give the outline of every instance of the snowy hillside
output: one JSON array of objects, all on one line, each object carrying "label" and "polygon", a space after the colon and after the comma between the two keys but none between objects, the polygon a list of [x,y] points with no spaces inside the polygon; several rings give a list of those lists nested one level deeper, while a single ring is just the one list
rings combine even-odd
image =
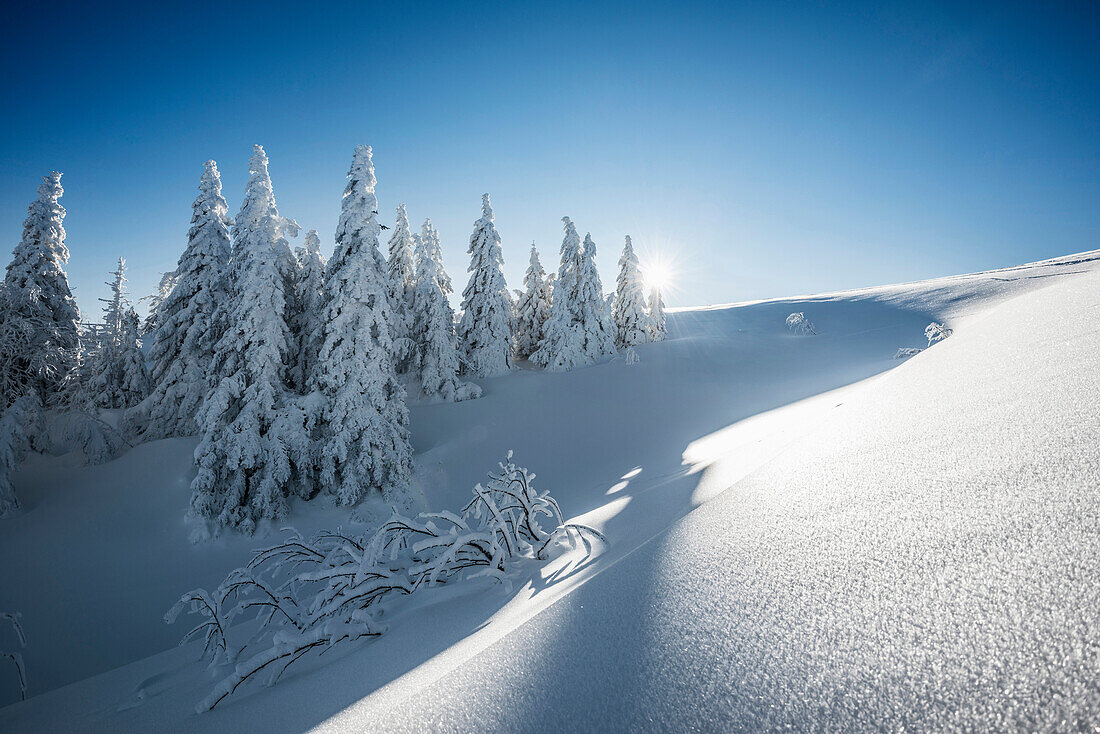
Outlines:
[{"label": "snowy hillside", "polygon": [[[416,485],[424,508],[455,510],[509,448],[560,501],[564,513],[602,531],[610,542],[590,559],[577,552],[515,579],[512,590],[485,580],[428,594],[393,617],[386,636],[306,662],[272,689],[252,688],[207,714],[193,712],[212,684],[193,647],[175,648],[187,624],[165,625],[162,615],[189,588],[215,585],[255,549],[279,538],[278,527],[193,545],[185,521],[197,438],[150,441],[101,466],[82,466],[70,456],[31,456],[14,476],[25,511],[0,526],[0,610],[22,611],[30,700],[0,709],[0,731],[241,731],[646,729],[871,728],[1070,728],[1100,722],[1100,586],[1100,250],[1008,269],[903,285],[668,312],[669,341],[637,346],[638,364],[614,361],[561,373],[526,370],[478,381],[484,397],[463,403],[409,403]],[[318,500],[293,505],[287,522],[305,532],[341,525],[361,531],[389,512],[380,502],[350,511]],[[900,347],[925,347],[924,327],[935,319],[954,330],[949,338],[906,360],[893,358]],[[813,322],[817,336],[794,335],[783,323],[795,311]],[[18,699],[14,671],[0,668],[0,704]]]}]

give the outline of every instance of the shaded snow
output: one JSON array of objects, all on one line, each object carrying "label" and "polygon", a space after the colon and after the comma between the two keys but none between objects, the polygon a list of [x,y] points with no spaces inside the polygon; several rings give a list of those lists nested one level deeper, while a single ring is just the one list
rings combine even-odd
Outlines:
[{"label": "shaded snow", "polygon": [[[211,685],[187,650],[164,651],[186,629],[163,626],[159,616],[186,588],[215,583],[261,541],[236,538],[193,547],[183,540],[191,441],[154,442],[101,467],[72,469],[63,458],[32,458],[17,477],[28,512],[0,528],[0,550],[29,560],[0,571],[0,607],[23,610],[31,694],[106,670],[103,675],[0,710],[0,729],[174,730],[453,729],[701,727],[826,726],[1042,728],[1063,716],[1100,716],[1093,671],[1097,665],[1100,552],[1096,479],[1100,474],[1100,419],[1093,396],[1100,394],[1100,278],[1094,253],[1038,265],[916,284],[670,313],[670,341],[638,347],[639,365],[615,362],[566,373],[523,372],[482,382],[487,396],[467,404],[412,406],[413,439],[424,500],[434,508],[453,507],[509,447],[556,494],[566,514],[582,515],[612,538],[612,548],[586,567],[549,567],[512,596],[488,584],[456,599],[452,593],[403,614],[380,640],[201,717],[190,712]],[[902,363],[892,359],[898,347],[922,345],[924,325],[946,318],[955,336]],[[348,517],[318,504],[296,507],[293,522],[307,529]],[[783,322],[792,311],[805,311],[820,336],[792,337]],[[63,584],[31,583],[47,574]]]}]

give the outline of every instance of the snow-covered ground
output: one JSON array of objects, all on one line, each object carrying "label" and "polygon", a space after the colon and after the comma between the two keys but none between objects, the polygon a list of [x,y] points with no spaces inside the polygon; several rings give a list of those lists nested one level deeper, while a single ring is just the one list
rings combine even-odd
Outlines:
[{"label": "snow-covered ground", "polygon": [[[684,310],[669,314],[670,341],[638,348],[639,364],[613,362],[560,374],[529,370],[481,382],[486,396],[470,403],[418,405],[411,408],[418,481],[428,508],[456,508],[508,448],[557,497],[566,513],[604,531],[611,544],[592,560],[570,555],[517,581],[512,592],[486,581],[429,593],[393,620],[386,636],[292,671],[276,688],[251,690],[205,715],[192,712],[212,684],[192,648],[174,648],[186,625],[165,626],[161,616],[183,591],[215,584],[266,539],[229,537],[193,546],[184,522],[194,441],[177,439],[148,443],[101,467],[77,467],[71,457],[30,457],[15,478],[26,512],[0,526],[0,609],[23,612],[31,700],[0,709],[0,731],[195,731],[627,729],[834,728],[1063,728],[1100,720],[1100,401],[1100,251],[999,271],[839,293]],[[316,502],[296,506],[290,523],[305,531],[349,523],[348,513]],[[892,359],[898,348],[924,346],[923,328],[934,319],[954,328],[953,337],[906,361]],[[792,336],[783,320],[798,310],[814,322],[819,336]],[[0,702],[17,691],[12,671],[2,668]]]}]

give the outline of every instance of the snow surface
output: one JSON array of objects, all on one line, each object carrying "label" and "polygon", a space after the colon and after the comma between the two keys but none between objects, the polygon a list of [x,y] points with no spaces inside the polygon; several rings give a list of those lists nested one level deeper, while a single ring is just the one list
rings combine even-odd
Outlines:
[{"label": "snow surface", "polygon": [[[592,561],[569,556],[520,580],[512,593],[489,583],[444,589],[397,616],[383,637],[292,673],[273,689],[256,689],[201,717],[192,710],[213,684],[189,648],[169,649],[188,627],[163,625],[161,614],[188,588],[214,585],[264,540],[230,537],[190,546],[184,521],[194,440],[173,439],[146,444],[101,467],[77,467],[72,457],[31,457],[15,476],[25,513],[0,525],[0,551],[11,560],[0,572],[0,608],[23,611],[30,700],[0,709],[0,730],[128,731],[483,730],[578,728],[585,730],[815,728],[1068,728],[1100,721],[1100,584],[1100,251],[1016,268],[905,285],[669,312],[670,341],[637,347],[638,365],[614,362],[565,373],[526,371],[484,381],[485,397],[465,403],[411,406],[419,488],[431,508],[453,508],[509,448],[561,502],[562,509],[608,534],[612,545]],[[314,503],[295,505],[290,522],[305,531],[348,522],[347,511]],[[928,321],[946,322],[954,335],[905,361],[892,359],[898,348],[921,346]],[[818,337],[793,337],[783,322],[795,310],[814,320]],[[0,695],[18,696],[13,672],[0,669]]]}]

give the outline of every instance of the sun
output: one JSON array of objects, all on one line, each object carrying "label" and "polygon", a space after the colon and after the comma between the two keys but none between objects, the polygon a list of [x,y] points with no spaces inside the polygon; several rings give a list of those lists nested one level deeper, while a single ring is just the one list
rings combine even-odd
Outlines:
[{"label": "sun", "polygon": [[673,283],[674,279],[673,267],[660,256],[656,256],[643,266],[643,272],[645,284],[648,289],[658,289],[665,293]]}]

